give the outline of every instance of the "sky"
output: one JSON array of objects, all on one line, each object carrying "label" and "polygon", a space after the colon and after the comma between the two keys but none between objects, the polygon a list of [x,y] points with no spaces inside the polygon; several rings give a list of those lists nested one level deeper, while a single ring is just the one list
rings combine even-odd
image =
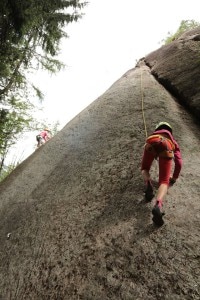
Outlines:
[{"label": "sky", "polygon": [[[60,125],[58,129],[62,129],[69,121],[100,96],[117,80],[127,71],[135,67],[137,61],[141,58],[161,47],[163,39],[167,37],[169,32],[174,34],[179,27],[182,20],[194,20],[200,23],[199,14],[200,5],[199,0],[182,1],[180,0],[170,0],[166,1],[156,0],[89,0],[87,6],[82,10],[83,16],[78,22],[70,24],[65,28],[69,38],[62,41],[60,49],[59,59],[66,65],[65,69],[55,75],[51,75],[45,72],[39,71],[31,75],[34,84],[38,85],[44,94],[43,111],[38,114],[38,118],[45,119],[50,123],[59,121]],[[31,141],[31,136],[24,139],[23,147],[29,151],[20,150],[25,157],[32,152],[35,146],[35,132]]]}]

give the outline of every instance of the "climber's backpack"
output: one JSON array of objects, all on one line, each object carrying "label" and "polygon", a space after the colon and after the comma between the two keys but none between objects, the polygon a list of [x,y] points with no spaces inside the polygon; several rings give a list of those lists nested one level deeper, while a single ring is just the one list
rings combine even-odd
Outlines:
[{"label": "climber's backpack", "polygon": [[155,157],[159,157],[172,158],[174,157],[174,153],[175,147],[174,143],[168,138],[159,134],[152,134],[154,135],[150,135],[146,140],[145,149],[146,150],[152,153]]}]

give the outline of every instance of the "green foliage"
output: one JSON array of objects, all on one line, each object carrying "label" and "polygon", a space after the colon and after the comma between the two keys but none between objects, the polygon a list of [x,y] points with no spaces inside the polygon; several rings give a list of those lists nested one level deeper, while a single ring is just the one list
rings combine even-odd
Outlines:
[{"label": "green foliage", "polygon": [[60,125],[59,121],[54,122],[56,123],[50,124],[50,126],[49,127],[51,131],[52,136],[53,136],[58,133],[59,129],[58,128]]},{"label": "green foliage", "polygon": [[186,31],[189,30],[193,29],[199,26],[200,26],[200,23],[197,22],[193,20],[182,20],[178,29],[176,32],[177,33],[171,34],[173,33],[168,32],[168,36],[163,40],[161,41],[166,45],[177,39],[182,34]]},{"label": "green foliage", "polygon": [[41,91],[27,80],[27,73],[40,67],[52,73],[59,71],[65,65],[55,58],[59,53],[59,48],[61,40],[67,36],[65,30],[67,24],[76,21],[82,17],[80,11],[87,3],[80,0],[22,0],[18,1],[10,0],[1,0],[0,3],[0,112],[1,116],[0,125],[0,161],[1,165],[4,160],[9,148],[16,142],[21,133],[35,126],[31,113],[33,106],[28,99],[32,96],[30,93],[34,92],[34,96],[41,100],[43,96]]},{"label": "green foliage", "polygon": [[0,110],[0,172],[3,167],[4,161],[10,147],[15,144],[17,140],[23,132],[30,129],[30,128],[34,128],[34,121],[30,113],[32,107],[31,103],[12,97],[7,104],[7,106],[2,107]]},{"label": "green foliage", "polygon": [[77,20],[83,16],[79,13],[74,11],[70,14],[68,11],[69,8],[80,9],[84,7],[87,3],[81,3],[77,0],[72,1],[54,0],[56,1],[48,0],[26,0],[16,1],[2,0],[0,3],[0,63],[0,95],[6,94],[9,90],[15,86],[19,87],[26,82],[25,78],[22,71],[25,69],[34,69],[40,66],[52,72],[59,71],[63,64],[54,58],[54,56],[58,55],[60,42],[63,37],[67,37],[67,33],[63,29],[67,24]]}]

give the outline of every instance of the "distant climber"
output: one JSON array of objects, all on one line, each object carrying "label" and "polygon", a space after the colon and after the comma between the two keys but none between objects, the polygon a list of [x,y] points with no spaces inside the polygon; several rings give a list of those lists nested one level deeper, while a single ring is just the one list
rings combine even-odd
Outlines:
[{"label": "distant climber", "polygon": [[42,145],[51,138],[51,133],[49,129],[47,128],[44,129],[44,130],[39,133],[36,137],[37,143],[37,148],[41,146]]},{"label": "distant climber", "polygon": [[[174,138],[172,134],[172,128],[170,124],[166,122],[160,122],[156,127],[154,132],[151,135],[147,137],[143,155],[142,160],[141,167],[142,175],[146,184],[145,197],[146,201],[151,201],[154,196],[153,188],[149,171],[150,171],[151,166],[154,159],[158,159],[159,169],[159,186],[156,197],[156,201],[152,211],[153,216],[152,220],[156,225],[160,226],[164,225],[162,207],[164,198],[167,193],[168,187],[174,184],[178,178],[182,167],[182,161],[181,152],[178,144]],[[171,178],[172,167],[172,163],[173,159],[175,164],[174,171]]]}]

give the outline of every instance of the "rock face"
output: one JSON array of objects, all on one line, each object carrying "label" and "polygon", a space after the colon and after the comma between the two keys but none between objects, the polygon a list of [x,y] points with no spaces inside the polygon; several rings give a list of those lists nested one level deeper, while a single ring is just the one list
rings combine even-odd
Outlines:
[{"label": "rock face", "polygon": [[176,40],[168,45],[162,47],[156,51],[151,53],[145,57],[145,62],[151,69],[151,73],[156,77],[158,81],[166,87],[181,103],[185,104],[187,108],[191,110],[199,119],[200,115],[200,85],[197,83],[200,82],[200,27],[186,32],[182,35]]},{"label": "rock face", "polygon": [[[197,55],[200,44],[197,31],[188,33],[180,39],[149,54],[111,86],[108,90],[64,127],[61,131],[14,170],[0,186],[0,299],[67,299],[144,299],[149,300],[162,299],[167,300],[200,299],[200,203],[199,199],[200,189],[199,122],[187,110],[188,106],[198,117],[200,79],[197,69]],[[143,195],[144,186],[140,172],[140,163],[146,135],[152,131],[157,123],[163,120],[170,122],[174,129],[174,134],[181,148],[184,163],[181,175],[175,186],[170,188],[164,203],[165,215],[165,224],[160,228],[153,227],[151,216],[152,203],[145,203]],[[157,189],[158,167],[155,160],[152,170],[152,177]],[[183,101],[187,107],[182,107]]]}]

